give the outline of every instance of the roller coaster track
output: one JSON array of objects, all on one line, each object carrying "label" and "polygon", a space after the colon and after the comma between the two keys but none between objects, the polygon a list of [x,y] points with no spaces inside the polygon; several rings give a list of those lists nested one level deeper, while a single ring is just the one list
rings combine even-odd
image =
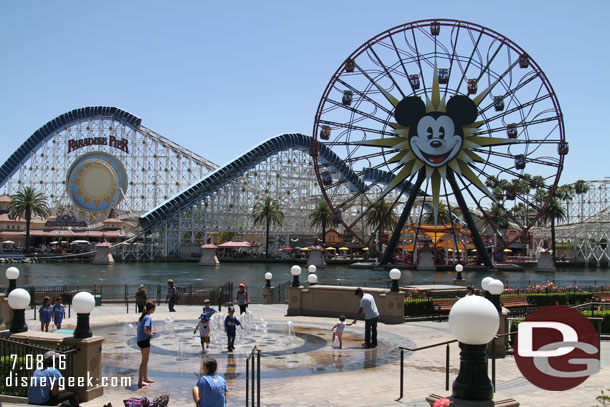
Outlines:
[{"label": "roller coaster track", "polygon": [[[185,211],[191,208],[206,198],[269,157],[281,151],[290,149],[311,150],[313,139],[309,136],[297,133],[286,133],[271,138],[261,143],[228,164],[211,173],[206,177],[139,218],[139,223],[144,233],[150,233],[165,225]],[[355,173],[333,152],[322,143],[313,145],[317,147],[315,153],[330,167],[334,168],[352,191],[364,191],[366,187],[361,178]],[[383,183],[392,181],[393,176],[383,171],[379,171],[375,174]],[[409,193],[413,185],[405,183],[402,187]],[[369,175],[367,182],[371,180]],[[425,194],[421,190],[419,194]]]}]

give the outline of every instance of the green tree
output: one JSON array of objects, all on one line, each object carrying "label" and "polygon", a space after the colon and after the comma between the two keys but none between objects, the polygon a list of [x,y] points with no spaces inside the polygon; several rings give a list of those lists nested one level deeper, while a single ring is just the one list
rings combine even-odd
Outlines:
[{"label": "green tree", "polygon": [[[367,226],[378,230],[381,236],[383,237],[385,230],[394,228],[397,223],[397,217],[392,208],[392,203],[386,202],[383,198],[369,207],[365,215],[365,223]],[[379,239],[378,251],[381,255],[382,239]]]},{"label": "green tree", "polygon": [[278,226],[282,226],[284,218],[284,214],[281,209],[281,206],[274,200],[273,200],[267,195],[264,200],[257,202],[252,209],[252,214],[255,225],[266,225],[265,246],[265,256],[269,258],[269,235],[270,225]]},{"label": "green tree", "polygon": [[[445,203],[439,203],[438,207],[438,211],[436,223],[439,224],[447,224],[452,223],[451,215],[449,209]],[[434,213],[433,207],[429,206],[422,218],[422,222],[425,224],[435,224]],[[452,211],[454,214],[456,213]]]},{"label": "green tree", "polygon": [[49,211],[45,196],[41,193],[36,193],[31,187],[27,186],[24,189],[11,196],[11,202],[8,207],[9,215],[13,218],[23,217],[26,221],[25,253],[29,253],[30,237],[30,231],[31,219],[33,215],[43,218],[46,217]]},{"label": "green tree", "polygon": [[552,252],[553,260],[555,260],[555,223],[558,221],[565,221],[566,217],[566,213],[563,207],[559,201],[557,197],[552,197],[547,206],[541,216],[542,222],[550,222],[551,228]]},{"label": "green tree", "polygon": [[313,211],[309,214],[310,226],[316,228],[321,226],[322,232],[322,242],[325,246],[325,238],[326,228],[332,224],[334,224],[332,217],[332,212],[326,201],[319,201],[316,205]]},{"label": "green tree", "polygon": [[577,180],[574,184],[574,191],[576,195],[580,198],[580,222],[584,222],[584,194],[586,194],[589,190],[589,185],[583,180]]},{"label": "green tree", "polygon": [[570,222],[569,206],[571,201],[574,197],[574,186],[571,184],[564,184],[566,185],[559,186],[556,191],[556,197],[566,203],[566,219],[569,224]]}]

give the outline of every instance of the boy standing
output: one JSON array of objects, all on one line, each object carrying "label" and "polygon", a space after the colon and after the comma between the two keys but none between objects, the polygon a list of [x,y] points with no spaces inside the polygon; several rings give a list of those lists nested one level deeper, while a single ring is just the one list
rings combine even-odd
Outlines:
[{"label": "boy standing", "polygon": [[199,318],[199,322],[194,331],[194,335],[199,328],[200,334],[200,340],[202,348],[202,352],[206,353],[205,352],[205,343],[209,344],[209,335],[210,331],[209,324],[209,319],[205,313],[202,313]]},{"label": "boy standing", "polygon": [[235,349],[234,345],[236,333],[236,326],[239,325],[243,330],[243,327],[239,321],[234,315],[236,309],[232,306],[228,308],[229,315],[225,318],[224,325],[228,340],[228,351],[231,352]]},{"label": "boy standing", "polygon": [[55,299],[55,303],[52,308],[52,311],[53,321],[56,327],[56,329],[61,329],[61,325],[64,317],[65,317],[65,308],[62,304],[62,297],[58,295]]}]

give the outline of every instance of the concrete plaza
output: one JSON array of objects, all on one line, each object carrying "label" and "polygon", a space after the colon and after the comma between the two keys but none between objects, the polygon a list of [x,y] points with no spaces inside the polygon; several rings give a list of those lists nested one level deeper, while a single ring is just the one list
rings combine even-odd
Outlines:
[{"label": "concrete plaza", "polygon": [[[320,347],[312,355],[295,353],[294,358],[301,361],[308,357],[309,363],[304,368],[291,371],[287,364],[268,371],[269,364],[262,363],[261,384],[261,405],[268,406],[392,406],[397,405],[426,406],[425,397],[431,393],[445,395],[451,393],[445,391],[445,346],[406,354],[404,397],[398,403],[400,353],[397,346],[419,347],[453,339],[447,322],[412,322],[394,325],[380,323],[378,328],[380,344],[377,349],[367,350],[361,349],[364,323],[360,320],[357,325],[346,327],[344,335],[344,349],[334,349],[327,345]],[[563,392],[544,391],[530,384],[520,373],[512,356],[497,360],[497,391],[495,399],[515,398],[524,406],[552,405],[557,407],[592,406],[601,390],[610,386],[610,342],[606,341],[601,344],[601,371],[574,389]],[[180,360],[168,364],[167,357],[156,355],[153,347],[148,368],[152,372],[168,371],[167,379],[150,374],[157,382],[145,388],[129,387],[106,387],[102,397],[90,401],[82,405],[100,407],[109,402],[116,407],[123,406],[122,400],[131,397],[154,396],[170,393],[170,406],[191,406],[190,389],[196,383],[197,377],[193,372],[180,369]],[[297,333],[310,331],[330,343],[331,335],[330,328],[337,322],[336,318],[286,316],[287,305],[251,305],[250,308],[257,318],[262,317],[271,323],[284,323],[289,320],[293,322]],[[245,358],[250,348],[236,343],[238,349],[231,358],[231,373],[225,349],[210,352],[210,356],[219,360],[219,374],[229,376],[229,405],[243,405],[245,401]],[[126,314],[124,307],[105,305],[94,309],[91,320],[94,335],[106,327],[137,322],[138,314]],[[176,306],[178,312],[169,314],[165,304],[159,304],[152,321],[161,321],[170,316],[176,321],[184,321],[195,326],[201,306]],[[459,367],[459,349],[456,343],[450,345],[450,381],[455,380]],[[27,310],[29,329],[39,330],[39,322],[33,320],[33,311]],[[73,314],[64,324],[65,329],[74,327],[76,318]],[[103,362],[109,357],[110,341],[103,347]],[[265,359],[265,346],[261,345],[262,354]],[[19,404],[4,403],[5,407]],[[137,363],[133,368],[137,374]]]}]

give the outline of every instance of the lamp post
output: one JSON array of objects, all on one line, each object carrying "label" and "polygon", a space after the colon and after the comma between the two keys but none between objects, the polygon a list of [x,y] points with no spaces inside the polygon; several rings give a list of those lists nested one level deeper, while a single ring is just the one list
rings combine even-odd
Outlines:
[{"label": "lamp post", "polygon": [[314,273],[312,273],[308,275],[308,281],[310,285],[314,285],[317,284],[318,280],[318,278],[316,274]]},{"label": "lamp post", "polygon": [[91,312],[95,306],[95,300],[92,294],[85,292],[79,292],[72,298],[72,305],[77,315],[77,324],[73,336],[76,338],[88,338],[92,336],[92,332],[89,323],[89,317]]},{"label": "lamp post", "polygon": [[293,277],[293,282],[292,287],[294,287],[298,288],[300,284],[299,281],[299,277],[301,274],[301,267],[297,265],[295,265],[291,267],[291,273]]},{"label": "lamp post", "polygon": [[491,295],[491,301],[496,308],[498,312],[501,312],[500,297],[504,290],[504,285],[502,281],[497,279],[493,279],[488,285],[488,289]]},{"label": "lamp post", "polygon": [[488,300],[479,296],[467,296],[457,301],[449,313],[449,325],[452,332],[459,341],[460,353],[460,371],[453,384],[452,396],[467,400],[491,400],[493,396],[493,386],[487,374],[487,345],[497,333],[499,325],[499,315],[492,303]]},{"label": "lamp post", "polygon": [[463,266],[461,264],[457,264],[455,267],[456,275],[456,280],[463,280],[462,274],[461,274],[463,270]]},{"label": "lamp post", "polygon": [[16,289],[16,280],[19,276],[20,274],[19,270],[15,267],[10,267],[6,269],[5,275],[9,283],[7,294],[10,294],[12,290]]},{"label": "lamp post", "polygon": [[26,290],[19,288],[14,288],[8,296],[8,302],[10,307],[13,311],[13,315],[10,330],[11,333],[28,332],[28,327],[25,321],[25,309],[30,303],[31,296]]},{"label": "lamp post", "polygon": [[391,292],[399,292],[398,280],[400,279],[401,275],[401,271],[395,268],[390,270],[389,275],[389,276],[392,281]]},{"label": "lamp post", "polygon": [[311,275],[311,273],[316,273],[317,269],[317,267],[313,264],[312,264],[308,266],[308,271]]},{"label": "lamp post", "polygon": [[265,287],[268,288],[272,287],[271,286],[272,273],[271,272],[267,272],[266,274],[265,272],[265,277],[266,283]]},{"label": "lamp post", "polygon": [[481,286],[484,292],[484,294],[485,298],[491,301],[491,295],[488,290],[489,290],[489,283],[494,280],[493,278],[488,276],[489,277],[485,277],[481,282]]}]

